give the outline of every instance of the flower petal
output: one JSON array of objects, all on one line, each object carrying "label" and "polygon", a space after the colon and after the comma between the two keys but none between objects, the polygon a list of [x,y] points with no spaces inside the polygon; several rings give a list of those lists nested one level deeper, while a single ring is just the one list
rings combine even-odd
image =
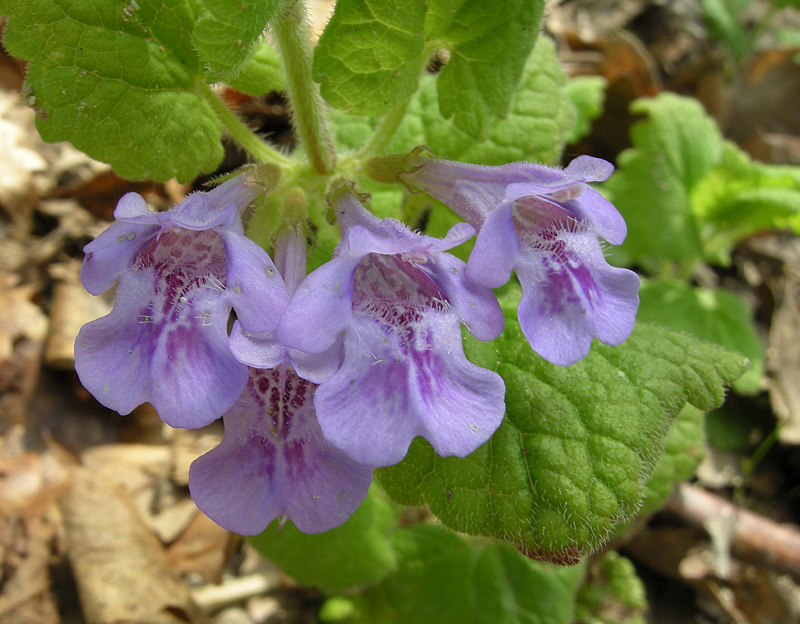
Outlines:
[{"label": "flower petal", "polygon": [[288,292],[281,276],[267,253],[257,244],[243,235],[228,231],[219,232],[225,247],[226,287],[228,299],[242,324],[249,331],[258,333],[276,330],[280,318],[289,302]]},{"label": "flower petal", "polygon": [[510,278],[518,259],[519,251],[516,234],[512,218],[512,203],[506,203],[490,213],[478,234],[475,245],[468,260],[467,267],[467,277],[474,283],[491,288],[497,288],[505,284]]},{"label": "flower petal", "polygon": [[121,274],[130,267],[137,255],[144,247],[159,231],[158,226],[146,225],[136,223],[114,222],[94,240],[84,247],[85,256],[80,273],[82,284],[90,294],[98,295],[110,289],[119,279]]},{"label": "flower petal", "polygon": [[330,261],[309,274],[294,294],[281,318],[277,332],[278,339],[283,345],[309,353],[320,353],[330,348],[335,342],[351,316],[353,275],[360,261],[359,257],[341,256]]},{"label": "flower petal", "polygon": [[176,427],[198,428],[220,417],[240,394],[247,377],[247,368],[235,360],[227,348],[227,308],[223,302],[210,298],[192,297],[192,308],[187,307],[178,315],[159,318],[154,310],[153,302],[141,299],[141,293],[151,287],[154,279],[150,271],[134,274],[125,274],[120,281],[114,308],[109,315],[85,325],[81,330],[76,341],[76,369],[85,387],[103,404],[125,415],[140,404],[149,401],[164,422]]},{"label": "flower petal", "polygon": [[283,279],[290,296],[295,292],[306,275],[307,265],[306,239],[300,227],[288,227],[279,237],[275,245],[275,264]]},{"label": "flower petal", "polygon": [[288,358],[287,348],[278,342],[274,331],[257,333],[245,330],[238,320],[234,324],[228,342],[229,348],[237,360],[251,367],[269,369],[277,366]]},{"label": "flower petal", "polygon": [[184,318],[164,330],[164,336],[158,343],[152,357],[152,395],[150,400],[163,422],[173,427],[194,428],[205,426],[220,417],[230,406],[239,394],[246,381],[247,375],[246,367],[235,359],[228,348],[226,330],[228,309],[223,301],[210,299],[206,302],[196,301],[196,310],[204,315],[202,323],[197,323],[195,318]]},{"label": "flower petal", "polygon": [[313,411],[314,386],[298,377],[291,369],[251,370],[246,389],[224,418],[225,434],[220,445],[194,462],[190,468],[189,485],[192,497],[199,508],[216,522],[228,530],[247,535],[259,534],[276,517],[287,514],[301,532],[312,533],[326,531],[346,521],[366,495],[372,478],[372,469],[356,464],[323,438]]},{"label": "flower petal", "polygon": [[75,367],[82,384],[101,404],[124,415],[129,413],[137,406],[149,400],[150,350],[146,339],[152,327],[137,323],[138,311],[135,306],[118,296],[111,314],[84,325],[77,336],[75,344]]},{"label": "flower petal", "polygon": [[504,415],[504,384],[500,377],[467,361],[462,349],[459,323],[451,316],[431,313],[414,329],[415,335],[405,345],[375,330],[375,320],[357,319],[345,335],[345,358],[341,369],[318,388],[315,403],[321,428],[326,438],[358,463],[377,467],[392,465],[401,461],[414,437],[423,435],[441,456],[466,456],[485,442],[499,425]]},{"label": "flower petal", "polygon": [[563,204],[567,209],[580,219],[591,224],[599,236],[613,245],[619,245],[623,243],[627,234],[627,226],[622,216],[614,205],[593,188],[584,185],[581,195]]},{"label": "flower petal", "polygon": [[608,265],[599,244],[591,233],[576,234],[567,246],[578,253],[577,258],[565,264],[556,262],[544,253],[524,252],[516,271],[522,287],[522,297],[518,309],[518,316],[522,330],[534,350],[547,360],[558,365],[571,365],[588,354],[593,336],[608,344],[616,345],[625,340],[632,330],[638,305],[639,278],[633,272]]},{"label": "flower petal", "polygon": [[610,162],[594,157],[586,155],[575,157],[565,169],[566,173],[585,182],[593,182],[604,181],[610,177],[614,170],[614,166]]},{"label": "flower petal", "polygon": [[119,220],[123,220],[130,223],[138,223],[142,225],[158,225],[158,214],[150,211],[143,197],[137,193],[133,192],[129,192],[122,196],[115,207],[114,217]]},{"label": "flower petal", "polygon": [[504,326],[504,316],[496,297],[489,287],[480,286],[465,278],[467,266],[463,261],[449,254],[438,254],[435,262],[430,269],[434,276],[434,280],[442,290],[456,315],[464,324],[473,336],[479,340],[486,341],[495,339],[502,333]]}]

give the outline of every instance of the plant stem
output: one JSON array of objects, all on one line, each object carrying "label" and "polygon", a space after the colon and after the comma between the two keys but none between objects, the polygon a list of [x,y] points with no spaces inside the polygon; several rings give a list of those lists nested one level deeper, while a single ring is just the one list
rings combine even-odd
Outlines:
[{"label": "plant stem", "polygon": [[363,158],[368,156],[379,155],[383,152],[388,145],[395,134],[405,116],[410,101],[410,97],[394,107],[384,116],[368,142],[359,152],[359,156]]},{"label": "plant stem", "polygon": [[237,117],[211,89],[208,85],[198,82],[197,91],[211,106],[217,116],[233,139],[250,154],[260,162],[281,165],[288,165],[295,162],[271,147],[261,139]]},{"label": "plant stem", "polygon": [[335,165],[335,155],[328,125],[325,107],[317,84],[313,82],[311,74],[313,49],[303,0],[286,0],[282,14],[273,23],[273,29],[283,61],[287,78],[287,87],[294,125],[300,141],[314,170],[320,174],[332,172]]}]

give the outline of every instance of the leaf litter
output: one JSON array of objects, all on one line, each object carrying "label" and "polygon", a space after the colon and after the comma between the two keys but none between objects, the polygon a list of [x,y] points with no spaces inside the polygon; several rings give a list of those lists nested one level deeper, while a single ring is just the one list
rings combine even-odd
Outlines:
[{"label": "leaf litter", "polygon": [[[106,313],[110,302],[86,295],[76,279],[82,247],[107,225],[116,200],[127,191],[141,192],[156,206],[168,207],[190,189],[177,183],[129,182],[65,144],[44,144],[33,129],[34,113],[22,99],[20,66],[3,53],[0,57],[0,323],[0,621],[10,623],[213,622],[220,624],[315,621],[321,597],[299,586],[195,510],[188,496],[186,474],[190,461],[215,444],[222,432],[215,427],[195,432],[165,431],[148,405],[123,419],[97,405],[81,387],[72,369],[71,343],[81,324]],[[800,268],[795,238],[769,233],[747,239],[734,254],[735,272],[715,277],[723,284],[750,292],[769,357],[763,392],[746,405],[767,414],[748,441],[732,452],[734,463],[757,458],[754,464],[714,483],[718,496],[696,504],[697,497],[674,495],[648,525],[621,540],[647,584],[653,623],[683,614],[713,622],[786,622],[798,618],[798,575],[781,562],[798,555],[796,500],[786,498],[798,476],[800,432],[799,365],[792,348],[800,342],[797,304]],[[761,50],[727,90],[719,46],[708,37],[698,2],[657,3],[641,0],[611,3],[562,2],[551,6],[546,26],[559,42],[559,56],[570,75],[601,75],[607,80],[604,113],[571,151],[612,158],[629,145],[629,102],[668,89],[697,97],[751,156],[766,162],[800,164],[800,129],[784,123],[798,107],[797,90],[784,90],[796,71],[784,52]],[[777,529],[787,523],[786,539],[774,544],[743,548],[735,526],[743,517],[759,522],[768,535],[785,535]],[[782,95],[762,105],[765,90]],[[772,443],[769,435],[777,422],[782,423]],[[689,598],[681,603],[669,599],[677,595]]]}]

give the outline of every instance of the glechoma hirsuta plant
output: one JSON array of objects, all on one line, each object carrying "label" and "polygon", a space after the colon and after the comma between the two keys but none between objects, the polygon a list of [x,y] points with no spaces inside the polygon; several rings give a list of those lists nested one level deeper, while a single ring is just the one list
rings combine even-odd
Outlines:
[{"label": "glechoma hirsuta plant", "polygon": [[[428,505],[445,525],[467,534],[493,536],[531,556],[557,561],[578,560],[630,521],[641,503],[670,425],[687,402],[705,410],[721,403],[723,387],[740,373],[741,358],[661,329],[634,330],[640,280],[633,271],[609,264],[606,251],[626,238],[626,224],[618,210],[591,185],[612,175],[612,164],[590,156],[573,157],[563,168],[527,160],[558,161],[566,136],[577,120],[550,42],[539,34],[543,1],[500,2],[341,2],[314,49],[301,1],[231,1],[0,0],[0,9],[10,16],[4,40],[11,53],[30,60],[26,87],[46,140],[66,139],[132,178],[187,180],[218,165],[222,128],[255,162],[225,176],[213,189],[191,194],[167,212],[153,212],[137,193],[120,198],[112,225],[85,248],[81,279],[92,295],[116,288],[113,312],[84,326],[75,343],[76,369],[85,387],[103,404],[125,415],[147,401],[171,427],[200,428],[222,417],[225,433],[219,446],[193,462],[188,489],[200,509],[220,525],[241,534],[258,535],[274,520],[288,518],[302,533],[322,533],[345,523],[367,496],[375,471],[389,496],[401,504]],[[221,81],[255,93],[281,87],[289,100],[298,149],[290,154],[276,151],[230,112],[210,86]],[[438,50],[448,50],[449,60],[436,76],[425,75],[426,62]]]}]

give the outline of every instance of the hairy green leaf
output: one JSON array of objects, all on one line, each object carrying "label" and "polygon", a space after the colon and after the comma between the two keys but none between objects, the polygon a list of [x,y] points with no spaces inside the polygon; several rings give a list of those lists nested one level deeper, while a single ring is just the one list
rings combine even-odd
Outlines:
[{"label": "hairy green leaf", "polygon": [[263,556],[280,566],[287,574],[302,584],[319,587],[328,592],[341,592],[357,585],[376,582],[396,567],[396,556],[390,542],[390,536],[395,527],[398,511],[373,487],[367,497],[346,523],[325,533],[309,535],[300,532],[289,521],[279,529],[278,520],[271,523],[263,533],[247,539]]},{"label": "hairy green leaf", "polygon": [[[435,78],[427,77],[422,80],[419,91],[410,102],[406,116],[393,139],[384,149],[383,153],[407,153],[421,144],[430,148],[438,157],[480,164],[499,165],[522,160],[557,164],[567,137],[576,123],[577,113],[565,90],[566,77],[556,57],[553,41],[545,37],[539,37],[533,52],[528,58],[518,90],[513,96],[509,113],[503,118],[490,121],[487,140],[478,142],[471,136],[441,116]],[[363,145],[377,125],[377,120],[334,113],[333,122],[337,144],[343,149],[355,149]]]},{"label": "hairy green leaf", "polygon": [[734,389],[743,394],[754,394],[759,391],[764,362],[764,349],[753,327],[750,310],[732,293],[723,289],[713,290],[693,287],[680,280],[653,280],[644,283],[640,290],[640,303],[637,319],[641,321],[657,323],[678,331],[688,332],[698,337],[723,346],[733,351],[739,351],[749,358],[750,363],[745,373],[733,383]]},{"label": "hairy green leaf", "polygon": [[705,444],[703,432],[704,420],[704,412],[687,403],[678,415],[665,440],[664,452],[646,485],[645,497],[640,513],[651,513],[659,509],[670,494],[676,484],[692,476],[705,456]]},{"label": "hairy green leaf", "polygon": [[716,124],[695,100],[664,92],[656,98],[636,101],[631,105],[632,112],[646,114],[647,118],[634,125],[631,133],[634,147],[620,154],[618,169],[603,187],[628,222],[628,236],[622,248],[632,261],[657,268],[661,260],[685,260],[703,257],[710,262],[726,265],[730,263],[730,251],[735,243],[752,233],[771,228],[790,228],[800,234],[800,168],[755,163],[735,145],[722,139]]},{"label": "hairy green leaf", "polygon": [[205,63],[211,80],[215,82],[226,81],[236,76],[248,60],[269,20],[274,16],[279,5],[279,0],[260,0],[256,2],[239,0],[198,0],[202,10],[192,33],[192,39],[195,47]]},{"label": "hairy green leaf", "polygon": [[599,547],[614,529],[628,522],[639,508],[646,483],[663,450],[664,436],[686,401],[704,411],[723,403],[724,385],[731,382],[743,371],[745,359],[716,346],[653,326],[638,326],[629,339],[617,348],[596,343],[586,359],[570,367],[555,367],[537,356],[527,345],[515,320],[508,318],[505,333],[491,344],[468,339],[466,345],[470,359],[501,374],[506,384],[506,418],[489,442],[466,458],[439,458],[423,440],[416,440],[402,464],[377,471],[381,482],[394,499],[405,505],[427,504],[446,526],[469,534],[495,536],[534,556],[563,562],[575,560]]},{"label": "hairy green leaf", "polygon": [[500,165],[515,161],[526,160],[554,164],[558,162],[568,133],[575,123],[576,113],[563,88],[566,83],[566,77],[556,58],[553,41],[545,37],[540,37],[533,52],[529,57],[518,89],[512,99],[510,111],[505,118],[492,121],[488,131],[488,138],[478,143],[468,134],[458,129],[453,122],[440,116],[434,78],[423,79],[418,95],[411,102],[407,115],[396,135],[385,151],[390,154],[407,152],[420,144],[429,147],[437,157],[489,165]]},{"label": "hairy green leaf", "polygon": [[5,33],[5,45],[12,54],[30,61],[26,80],[29,102],[38,110],[37,128],[46,141],[68,140],[94,158],[110,163],[121,176],[133,179],[150,178],[164,181],[174,176],[186,182],[201,172],[212,171],[222,158],[221,125],[208,104],[197,90],[201,63],[192,47],[193,5],[186,0],[141,0],[127,4],[110,0],[4,0],[1,10],[10,16]]},{"label": "hairy green leaf", "polygon": [[470,543],[439,526],[420,525],[397,531],[394,541],[399,560],[397,570],[356,601],[361,615],[355,620],[362,623],[391,622],[398,624],[571,624],[574,614],[574,595],[583,570],[581,566],[558,569],[531,561],[512,549],[493,542]]},{"label": "hairy green leaf", "polygon": [[645,624],[645,614],[647,607],[644,586],[630,560],[613,551],[604,555],[601,559],[594,561],[588,571],[586,582],[581,587],[577,595],[576,614],[576,621],[594,624]]},{"label": "hairy green leaf", "polygon": [[437,89],[441,113],[445,118],[452,119],[455,126],[473,138],[485,138],[490,119],[504,117],[509,110],[515,90],[538,35],[545,2],[525,0],[499,0],[489,3],[479,0],[434,0],[429,3],[425,23],[426,38],[449,51],[450,59],[438,76]]},{"label": "hairy green leaf", "polygon": [[691,188],[720,160],[722,141],[717,125],[705,113],[698,101],[663,92],[658,98],[636,100],[631,106],[631,112],[647,115],[647,119],[636,123],[630,131],[634,147],[623,152],[618,159],[619,168],[604,186],[613,201],[625,218],[628,226],[628,236],[622,248],[636,261],[650,258],[676,260],[703,254],[699,233],[689,202]]},{"label": "hairy green leaf", "polygon": [[417,89],[422,71],[429,55],[436,49],[447,49],[450,59],[437,76],[436,110],[472,140],[485,138],[490,120],[505,117],[539,31],[544,2],[540,0],[499,0],[490,6],[481,0],[389,1],[363,0],[340,0],[328,25],[320,38],[314,57],[314,78],[321,83],[322,96],[336,108],[358,115],[379,116],[412,96]]},{"label": "hairy green leaf", "polygon": [[230,78],[226,81],[231,87],[250,95],[262,95],[271,91],[280,91],[285,89],[286,79],[277,51],[264,40],[234,78]]},{"label": "hairy green leaf", "polygon": [[388,108],[410,97],[415,91],[426,59],[423,55],[424,39],[423,35],[424,3],[418,0],[403,3],[399,0],[339,0],[330,21],[320,38],[314,54],[314,79],[321,83],[321,94],[332,106],[357,115],[379,116],[385,113]]},{"label": "hairy green leaf", "polygon": [[602,114],[605,95],[606,80],[599,76],[584,76],[568,80],[564,89],[577,112],[577,118],[574,125],[565,138],[567,143],[573,143],[588,134],[591,129],[591,122]]},{"label": "hairy green leaf", "polygon": [[738,241],[754,233],[767,229],[791,229],[800,235],[800,167],[768,165],[752,161],[749,156],[732,143],[724,142],[720,162],[706,174],[694,187],[691,194],[692,210],[700,226],[705,256],[709,261],[724,265],[730,265],[730,251]]}]

